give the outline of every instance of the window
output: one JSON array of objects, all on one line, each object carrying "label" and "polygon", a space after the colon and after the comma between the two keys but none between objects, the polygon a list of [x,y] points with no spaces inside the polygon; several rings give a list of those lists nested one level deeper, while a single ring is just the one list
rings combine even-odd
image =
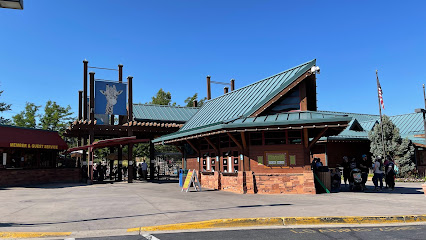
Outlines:
[{"label": "window", "polygon": [[264,133],[265,139],[265,145],[273,145],[286,144],[286,136],[285,131],[272,131],[270,132],[266,132]]},{"label": "window", "polygon": [[205,153],[202,158],[202,164],[203,172],[205,172],[207,167],[207,161]]},{"label": "window", "polygon": [[296,87],[289,92],[282,101],[278,102],[279,103],[274,104],[273,108],[267,113],[269,114],[273,114],[290,111],[295,110],[300,110],[300,96],[299,87]]},{"label": "window", "polygon": [[250,145],[262,145],[262,132],[253,132],[251,133],[250,134]]},{"label": "window", "polygon": [[222,155],[222,167],[223,165],[222,171],[224,172],[228,172],[228,154],[229,156],[228,152],[223,152]]},{"label": "window", "polygon": [[211,153],[210,155],[211,165],[211,170],[214,172],[216,169],[216,155],[215,153]]},{"label": "window", "polygon": [[239,156],[238,151],[234,151],[233,154],[232,159],[233,157],[233,170],[234,172],[238,172],[238,158]]}]

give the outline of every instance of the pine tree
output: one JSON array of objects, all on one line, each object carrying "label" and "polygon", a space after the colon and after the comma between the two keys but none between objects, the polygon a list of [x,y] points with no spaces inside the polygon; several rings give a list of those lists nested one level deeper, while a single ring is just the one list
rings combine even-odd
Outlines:
[{"label": "pine tree", "polygon": [[403,177],[407,177],[413,174],[416,168],[414,163],[413,162],[414,152],[415,150],[413,145],[409,139],[405,138],[400,145],[398,151],[398,156],[395,161],[395,162],[399,168],[399,176]]},{"label": "pine tree", "polygon": [[[413,145],[411,141],[407,139],[402,140],[398,128],[393,124],[388,116],[384,115],[383,114],[381,123],[375,125],[373,131],[370,131],[368,136],[370,141],[370,151],[373,155],[373,157],[389,155],[395,162],[399,168],[399,174],[401,177],[405,177],[412,173],[415,168],[413,161],[414,155],[414,149]],[[386,153],[383,152],[383,146],[381,128],[383,125],[383,133]]]}]

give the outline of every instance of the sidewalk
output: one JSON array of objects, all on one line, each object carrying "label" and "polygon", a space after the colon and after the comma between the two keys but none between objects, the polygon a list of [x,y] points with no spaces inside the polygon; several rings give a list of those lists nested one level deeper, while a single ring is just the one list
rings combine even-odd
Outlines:
[{"label": "sidewalk", "polygon": [[420,183],[398,183],[394,191],[375,192],[370,184],[368,192],[345,192],[315,195],[263,195],[237,194],[220,191],[205,190],[201,192],[182,193],[177,183],[114,183],[116,184],[76,185],[63,185],[55,184],[24,188],[6,188],[0,189],[0,226],[2,231],[49,232],[64,232],[124,229],[178,223],[230,218],[268,218],[334,216],[374,216],[417,215],[426,214],[426,200]]}]

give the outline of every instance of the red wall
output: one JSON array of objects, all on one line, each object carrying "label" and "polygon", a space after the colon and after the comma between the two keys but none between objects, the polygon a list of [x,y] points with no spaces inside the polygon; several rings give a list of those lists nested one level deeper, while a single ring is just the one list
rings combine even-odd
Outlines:
[{"label": "red wall", "polygon": [[35,184],[39,184],[57,182],[76,182],[80,181],[80,168],[53,168],[51,169],[9,169],[0,171],[0,186],[4,187],[7,186],[25,186]]}]

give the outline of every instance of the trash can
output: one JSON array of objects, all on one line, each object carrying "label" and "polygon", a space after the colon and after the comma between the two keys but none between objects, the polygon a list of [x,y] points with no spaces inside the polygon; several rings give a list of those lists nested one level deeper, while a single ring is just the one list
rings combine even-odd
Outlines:
[{"label": "trash can", "polygon": [[179,186],[182,187],[183,187],[184,182],[188,172],[188,170],[180,169],[179,170]]}]

